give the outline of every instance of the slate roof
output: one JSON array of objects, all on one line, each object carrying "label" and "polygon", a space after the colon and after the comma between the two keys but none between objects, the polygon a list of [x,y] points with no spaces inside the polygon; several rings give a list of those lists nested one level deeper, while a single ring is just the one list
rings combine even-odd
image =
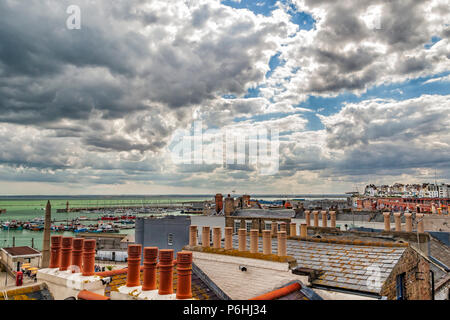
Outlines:
[{"label": "slate roof", "polygon": [[295,217],[295,211],[292,209],[282,209],[278,210],[276,209],[272,210],[266,209],[238,209],[240,210],[236,210],[232,216],[247,217],[251,217],[282,218],[291,218]]},{"label": "slate roof", "polygon": [[[297,268],[311,269],[320,272],[319,276],[311,283],[318,285],[342,289],[353,290],[375,294],[380,294],[382,284],[384,283],[403,254],[407,247],[401,246],[380,246],[360,245],[320,242],[287,239],[287,255],[294,257],[297,261]],[[379,271],[381,287],[370,286],[369,277]],[[272,252],[277,254],[277,238],[272,238]],[[238,240],[237,236],[233,236],[233,247],[238,248]],[[259,242],[259,251],[262,252],[262,240],[260,237]],[[249,248],[249,239],[247,236],[247,248]],[[380,269],[372,269],[377,267]]]},{"label": "slate roof", "polygon": [[24,287],[19,287],[4,291],[0,291],[0,300],[54,300],[53,296],[49,290],[47,284],[41,282],[41,284]]},{"label": "slate roof", "polygon": [[449,246],[445,245],[444,243],[433,237],[431,237],[430,242],[430,256],[436,259],[447,267],[447,269],[450,269],[450,250]]}]

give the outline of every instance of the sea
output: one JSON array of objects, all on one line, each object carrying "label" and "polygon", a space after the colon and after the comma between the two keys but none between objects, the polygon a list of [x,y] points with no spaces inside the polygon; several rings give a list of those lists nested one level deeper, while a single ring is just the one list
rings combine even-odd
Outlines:
[{"label": "sea", "polygon": [[[52,219],[70,221],[75,218],[85,216],[88,218],[97,218],[104,214],[101,212],[57,212],[57,209],[65,209],[68,201],[70,208],[85,208],[110,207],[139,206],[165,204],[180,204],[184,202],[188,203],[196,201],[214,200],[214,195],[153,195],[149,196],[135,195],[90,195],[68,196],[32,196],[28,195],[24,196],[0,196],[0,209],[6,209],[6,213],[0,213],[0,225],[8,221],[16,220],[19,221],[30,221],[36,218],[44,218],[46,203],[50,200],[52,211]],[[0,248],[4,247],[19,246],[31,246],[42,251],[43,231],[19,230],[5,230],[0,226]],[[322,195],[301,194],[299,195],[252,195],[252,199],[271,201],[293,199],[313,200],[324,199],[345,199],[346,195],[342,194]],[[66,236],[75,236],[74,232],[54,232],[54,234]],[[119,233],[128,234],[134,234],[134,229],[121,229]],[[182,212],[170,211],[160,215],[178,215]],[[86,225],[96,222],[87,222],[81,222]],[[56,222],[55,225],[60,225],[60,222]]]}]

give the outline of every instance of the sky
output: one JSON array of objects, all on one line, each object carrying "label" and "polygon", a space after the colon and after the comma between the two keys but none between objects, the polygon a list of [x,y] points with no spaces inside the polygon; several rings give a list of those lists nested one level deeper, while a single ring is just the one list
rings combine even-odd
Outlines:
[{"label": "sky", "polygon": [[[0,2],[0,194],[183,194],[246,193],[270,194],[339,193],[362,190],[366,184],[441,182],[450,183],[450,7],[447,0],[351,1],[305,0],[130,0],[126,1],[90,0],[5,0]],[[223,137],[237,145],[220,145]],[[74,5],[79,9],[79,16],[67,9]],[[235,162],[228,162],[228,155],[236,156]]]}]

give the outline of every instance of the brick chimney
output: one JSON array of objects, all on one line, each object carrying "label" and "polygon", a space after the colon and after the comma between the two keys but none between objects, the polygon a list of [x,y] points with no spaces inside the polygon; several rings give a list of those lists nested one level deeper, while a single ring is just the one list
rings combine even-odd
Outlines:
[{"label": "brick chimney", "polygon": [[189,246],[197,246],[197,226],[193,225],[191,225],[189,231]]},{"label": "brick chimney", "polygon": [[277,235],[278,229],[278,223],[276,221],[272,221],[271,226],[272,235],[274,236]]},{"label": "brick chimney", "polygon": [[73,273],[77,273],[82,271],[82,259],[83,249],[84,239],[82,238],[76,238],[73,240],[72,259],[72,271]]},{"label": "brick chimney", "polygon": [[71,264],[72,252],[72,247],[73,237],[62,237],[61,261],[59,270],[62,271],[66,271]]},{"label": "brick chimney", "polygon": [[420,233],[424,233],[424,224],[423,220],[424,216],[423,214],[416,214],[417,226],[417,231]]},{"label": "brick chimney", "polygon": [[52,236],[51,239],[51,246],[50,259],[50,263],[49,268],[58,268],[60,267],[61,257],[61,250],[62,236]]},{"label": "brick chimney", "polygon": [[210,227],[208,226],[203,226],[202,229],[202,247],[207,248],[205,247],[210,247]]},{"label": "brick chimney", "polygon": [[401,231],[401,214],[400,212],[396,212],[395,214],[394,212],[395,226],[395,231]]},{"label": "brick chimney", "polygon": [[383,213],[384,219],[384,231],[390,231],[390,212],[385,212]]},{"label": "brick chimney", "polygon": [[157,269],[158,247],[144,247],[144,264],[143,279],[143,283],[142,290],[144,291],[157,290],[157,277],[156,275]]},{"label": "brick chimney", "polygon": [[229,250],[233,249],[232,236],[233,232],[233,228],[231,227],[225,227],[225,241],[224,246],[225,250]]},{"label": "brick chimney", "polygon": [[215,249],[221,248],[221,227],[213,227],[213,248],[217,248]]},{"label": "brick chimney", "polygon": [[310,210],[305,210],[305,217],[306,225],[309,226],[311,225],[311,221]]},{"label": "brick chimney", "polygon": [[238,250],[241,251],[246,251],[247,246],[246,235],[246,229],[241,229],[243,228],[239,229],[238,230],[238,242],[239,242],[238,246]]},{"label": "brick chimney", "polygon": [[412,232],[413,229],[412,224],[412,214],[410,213],[404,213],[406,222],[405,229],[406,232]]},{"label": "brick chimney", "polygon": [[263,254],[271,254],[272,252],[272,234],[271,230],[264,230],[262,231],[263,239]]},{"label": "brick chimney", "polygon": [[307,224],[305,223],[306,224],[301,224],[300,227],[300,237],[303,238],[307,238]]},{"label": "brick chimney", "polygon": [[332,228],[336,228],[336,211],[332,211],[328,212],[330,213],[330,227]]},{"label": "brick chimney", "polygon": [[141,256],[142,246],[139,244],[129,244],[128,247],[128,256],[127,261],[128,267],[127,278],[126,287],[135,287],[140,285],[140,268]]},{"label": "brick chimney", "polygon": [[278,234],[278,256],[286,256],[287,238],[287,236],[286,231],[279,231]]},{"label": "brick chimney", "polygon": [[215,209],[216,213],[219,213],[223,208],[223,195],[219,193],[215,195]]},{"label": "brick chimney", "polygon": [[188,299],[192,298],[191,284],[192,274],[192,252],[182,251],[177,253],[177,284],[176,299]]},{"label": "brick chimney", "polygon": [[229,194],[227,198],[225,198],[225,205],[224,212],[225,216],[230,216],[233,212],[234,214],[234,199],[230,197],[230,195]]},{"label": "brick chimney", "polygon": [[292,222],[290,224],[290,236],[295,236],[297,235],[296,230],[296,223]]},{"label": "brick chimney", "polygon": [[327,211],[321,211],[322,219],[322,227],[327,227]]},{"label": "brick chimney", "polygon": [[253,253],[257,253],[258,251],[258,238],[259,231],[256,229],[251,229],[250,232],[250,252]]},{"label": "brick chimney", "polygon": [[173,293],[173,263],[174,249],[161,249],[159,252],[159,289],[158,291],[159,295],[167,295]]},{"label": "brick chimney", "polygon": [[314,227],[319,227],[319,211],[313,211],[314,219]]},{"label": "brick chimney", "polygon": [[95,269],[95,256],[96,240],[94,239],[85,239],[84,241],[83,256],[83,270],[82,275],[85,276],[90,276],[94,275]]}]

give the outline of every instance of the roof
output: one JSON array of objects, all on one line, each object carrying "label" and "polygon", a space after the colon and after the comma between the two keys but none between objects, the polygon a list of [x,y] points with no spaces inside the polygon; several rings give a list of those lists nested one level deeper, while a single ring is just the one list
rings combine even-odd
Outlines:
[{"label": "roof", "polygon": [[[297,269],[308,269],[318,272],[317,277],[311,280],[313,285],[323,286],[347,290],[352,290],[374,294],[380,294],[382,286],[407,248],[404,244],[386,243],[381,242],[370,245],[372,243],[359,241],[360,244],[351,244],[351,241],[345,241],[341,240],[334,243],[329,239],[299,240],[287,239],[287,255],[293,257],[297,260]],[[368,286],[368,280],[371,275],[379,271],[381,286],[376,287]],[[272,249],[273,253],[277,253],[277,238],[272,238]],[[238,244],[237,236],[233,236],[233,246],[237,248]],[[259,244],[259,251],[262,251],[262,242],[260,239]],[[377,266],[380,270],[374,270]]]},{"label": "roof", "polygon": [[429,246],[430,251],[429,253],[431,257],[437,260],[441,263],[445,265],[447,269],[450,269],[450,248],[442,242],[437,239],[433,237],[431,237],[430,242],[430,248]]},{"label": "roof", "polygon": [[10,256],[15,257],[25,256],[36,255],[41,255],[41,252],[35,249],[28,246],[21,246],[19,247],[14,247],[2,248],[2,250],[6,251]]},{"label": "roof", "polygon": [[269,217],[276,218],[291,218],[295,217],[295,211],[292,209],[277,209],[273,210],[267,209],[240,209],[235,211],[235,213],[231,216],[248,217],[262,217],[271,218]]},{"label": "roof", "polygon": [[46,283],[42,283],[36,285],[20,287],[4,291],[0,291],[0,300],[54,300],[53,296],[49,290]]}]

